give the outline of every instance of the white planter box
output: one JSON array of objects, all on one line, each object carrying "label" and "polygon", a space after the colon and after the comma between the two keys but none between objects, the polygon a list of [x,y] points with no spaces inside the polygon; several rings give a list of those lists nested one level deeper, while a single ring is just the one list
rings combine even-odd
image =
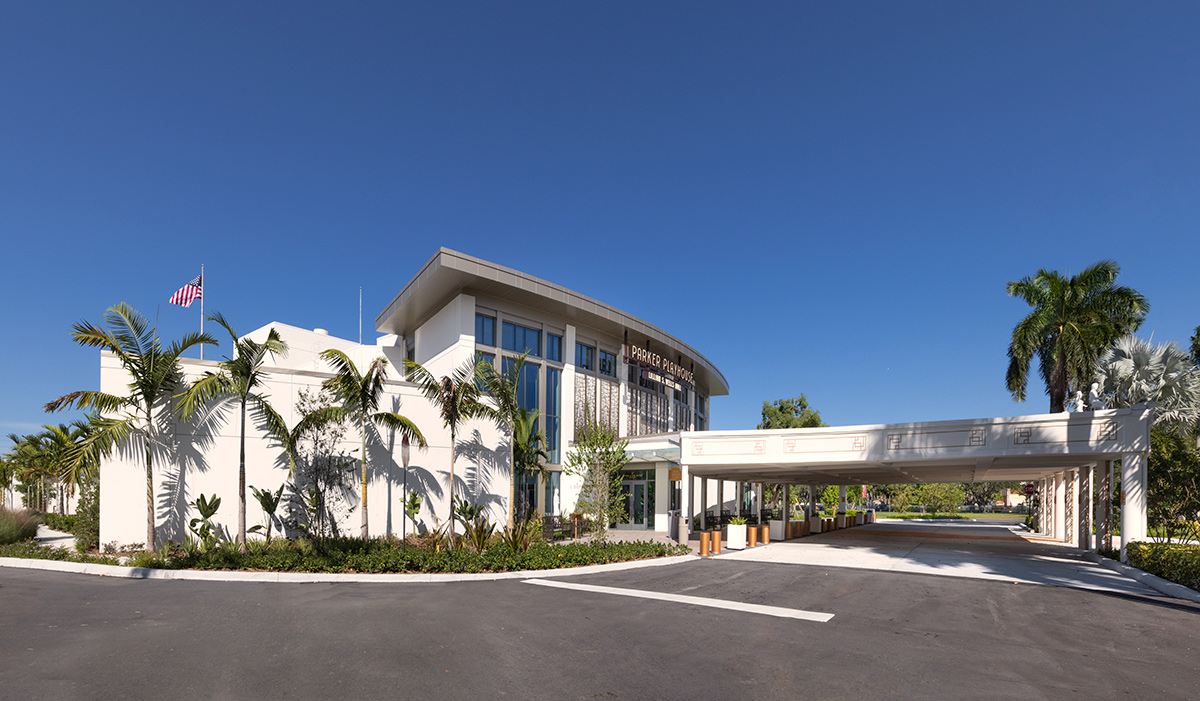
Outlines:
[{"label": "white planter box", "polygon": [[785,525],[783,520],[769,520],[769,529],[771,541],[781,541],[785,540]]},{"label": "white planter box", "polygon": [[846,515],[837,515],[835,521],[835,525],[837,529],[844,529],[846,526]]},{"label": "white planter box", "polygon": [[726,546],[730,549],[745,549],[747,545],[747,524],[735,525],[730,523],[727,527],[727,541]]},{"label": "white planter box", "polygon": [[810,534],[818,534],[822,532],[822,521],[821,517],[817,516],[813,516],[809,518],[810,526]]}]

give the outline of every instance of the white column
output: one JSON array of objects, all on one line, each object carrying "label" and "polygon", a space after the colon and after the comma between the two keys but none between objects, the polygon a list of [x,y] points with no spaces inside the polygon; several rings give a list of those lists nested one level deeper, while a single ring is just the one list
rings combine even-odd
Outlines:
[{"label": "white column", "polygon": [[846,496],[846,485],[840,485],[838,490],[839,494],[839,502],[838,511],[843,512],[848,510]]},{"label": "white column", "polygon": [[1071,486],[1070,492],[1072,497],[1072,502],[1070,510],[1072,517],[1072,521],[1070,525],[1070,530],[1067,536],[1071,545],[1080,547],[1079,537],[1080,533],[1080,515],[1079,511],[1081,479],[1081,469],[1074,469],[1069,472],[1068,476]]},{"label": "white column", "polygon": [[686,466],[680,466],[684,473],[682,487],[685,492],[681,501],[685,508],[684,516],[687,520],[689,533],[697,530],[697,525],[694,519],[695,513],[693,500],[694,490],[694,478]]},{"label": "white column", "polygon": [[1095,465],[1089,465],[1082,469],[1082,490],[1080,503],[1082,513],[1086,514],[1086,523],[1081,523],[1079,547],[1090,550],[1096,549],[1094,544],[1093,531],[1095,525],[1096,507],[1094,496]]},{"label": "white column", "polygon": [[1052,521],[1053,525],[1052,537],[1057,540],[1064,541],[1068,540],[1065,531],[1065,473],[1057,473],[1053,476],[1054,484],[1053,517]]},{"label": "white column", "polygon": [[760,482],[756,485],[755,498],[755,514],[761,517],[762,512],[765,507],[764,498],[764,483]]},{"label": "white column", "polygon": [[1121,556],[1122,561],[1127,561],[1126,548],[1127,544],[1134,541],[1144,541],[1147,536],[1148,525],[1147,506],[1147,462],[1144,453],[1127,453],[1122,455],[1121,476],[1122,495]]},{"label": "white column", "polygon": [[809,487],[809,491],[810,497],[807,518],[811,518],[816,513],[816,485],[810,484]]}]

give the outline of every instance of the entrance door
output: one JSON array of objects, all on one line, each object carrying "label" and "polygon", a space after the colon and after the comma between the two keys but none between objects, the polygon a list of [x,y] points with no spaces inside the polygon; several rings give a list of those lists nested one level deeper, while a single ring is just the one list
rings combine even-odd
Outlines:
[{"label": "entrance door", "polygon": [[647,526],[647,509],[649,502],[647,498],[648,490],[648,483],[644,480],[626,480],[621,483],[621,494],[625,504],[625,517],[622,522],[617,524],[617,529],[638,530],[644,530]]}]

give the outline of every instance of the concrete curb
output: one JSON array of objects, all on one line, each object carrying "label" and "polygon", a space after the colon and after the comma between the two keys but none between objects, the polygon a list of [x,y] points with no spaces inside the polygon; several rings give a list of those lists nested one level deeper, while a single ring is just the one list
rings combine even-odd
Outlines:
[{"label": "concrete curb", "polygon": [[22,558],[0,558],[0,567],[42,570],[132,579],[289,583],[434,583],[484,581],[574,576],[676,564],[701,559],[696,554],[671,557],[559,569],[490,573],[461,573],[368,574],[178,570],[169,570]]},{"label": "concrete curb", "polygon": [[1090,551],[1084,551],[1084,557],[1088,560],[1136,581],[1167,596],[1190,601],[1196,603],[1200,603],[1200,593],[1187,587],[1164,579],[1134,567],[1124,564]]}]

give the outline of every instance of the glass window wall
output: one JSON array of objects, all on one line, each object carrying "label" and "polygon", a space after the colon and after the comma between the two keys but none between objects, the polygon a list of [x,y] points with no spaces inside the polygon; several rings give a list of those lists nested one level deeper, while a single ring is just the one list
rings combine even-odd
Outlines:
[{"label": "glass window wall", "polygon": [[541,357],[541,331],[508,322],[502,322],[502,345],[503,349],[517,353],[527,353],[531,356]]},{"label": "glass window wall", "polygon": [[475,336],[477,344],[489,346],[495,346],[495,317],[477,314],[475,318]]}]

